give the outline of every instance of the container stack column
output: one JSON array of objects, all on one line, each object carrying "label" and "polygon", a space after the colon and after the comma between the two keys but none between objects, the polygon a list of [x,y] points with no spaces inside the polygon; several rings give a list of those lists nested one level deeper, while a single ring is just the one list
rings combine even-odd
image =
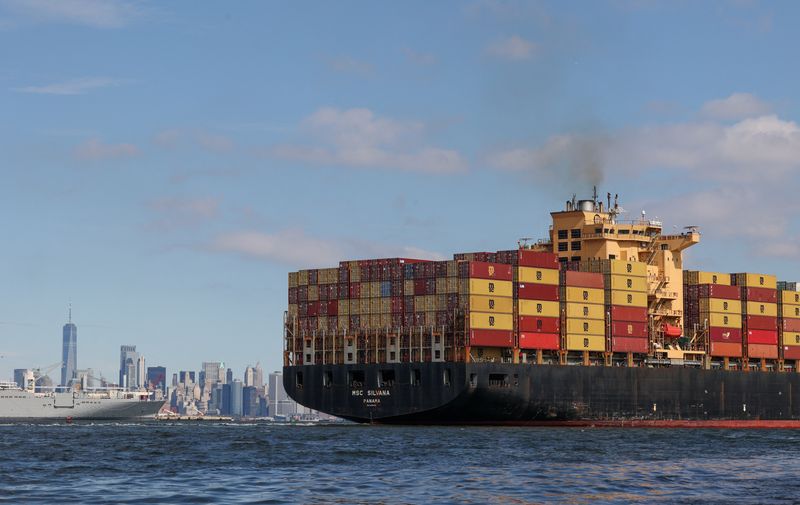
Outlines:
[{"label": "container stack column", "polygon": [[797,291],[797,284],[793,282],[778,282],[779,294],[778,314],[779,316],[779,335],[781,346],[781,357],[785,363],[789,361],[793,362],[793,371],[800,371],[800,331],[800,292]]},{"label": "container stack column", "polygon": [[562,298],[565,308],[562,329],[564,335],[563,348],[567,350],[569,361],[570,355],[577,354],[585,365],[590,364],[592,355],[602,357],[606,351],[606,338],[604,308],[604,283],[602,274],[576,271],[562,271]]},{"label": "container stack column", "polygon": [[728,369],[732,358],[738,360],[744,356],[743,351],[741,293],[737,286],[731,286],[731,275],[716,272],[684,271],[684,285],[685,327],[689,332],[696,331],[707,344],[706,351],[712,359],[722,360],[724,370]]},{"label": "container stack column", "polygon": [[777,298],[777,291],[776,278],[770,275],[740,273],[731,275],[731,282],[740,288],[742,304],[742,328],[744,340],[745,356],[748,362],[755,361],[759,362],[762,370],[767,368],[769,359],[773,367],[778,358]]},{"label": "container stack column", "polygon": [[508,362],[512,360],[515,345],[513,335],[513,265],[505,264],[470,261],[459,263],[459,276],[466,281],[468,292],[466,312],[468,324],[468,359],[479,361],[497,361]]},{"label": "container stack column", "polygon": [[543,363],[543,353],[556,354],[560,347],[561,323],[559,262],[556,254],[524,250],[519,250],[516,290],[518,345],[527,362]]}]

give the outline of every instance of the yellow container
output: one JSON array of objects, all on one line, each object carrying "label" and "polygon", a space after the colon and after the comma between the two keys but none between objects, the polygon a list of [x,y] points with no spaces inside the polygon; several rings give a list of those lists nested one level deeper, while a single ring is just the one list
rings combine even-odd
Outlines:
[{"label": "yellow container", "polygon": [[446,289],[447,285],[446,277],[438,277],[435,282],[436,284],[436,293],[446,293]]},{"label": "yellow container", "polygon": [[288,287],[297,287],[298,285],[298,273],[296,272],[289,272],[288,275]]},{"label": "yellow container", "polygon": [[447,276],[448,278],[452,278],[457,277],[458,273],[458,262],[454,260],[449,260],[451,261],[447,261]]},{"label": "yellow container", "polygon": [[382,310],[381,304],[382,300],[381,298],[371,298],[370,301],[370,306],[369,310],[371,314],[380,314]]},{"label": "yellow container", "polygon": [[361,282],[360,269],[357,265],[353,266],[351,261],[349,277],[349,282]]},{"label": "yellow container", "polygon": [[369,317],[369,327],[372,328],[380,328],[382,327],[381,322],[381,314],[371,314]]},{"label": "yellow container", "polygon": [[617,290],[632,291],[647,292],[647,281],[646,277],[636,277],[613,274],[610,276],[611,280],[611,290]]},{"label": "yellow container", "polygon": [[538,316],[551,318],[560,317],[560,306],[558,301],[544,301],[534,300],[518,299],[518,307],[519,315],[532,316]]},{"label": "yellow container", "polygon": [[367,315],[371,313],[370,306],[370,299],[368,298],[361,298],[359,301],[361,315]]},{"label": "yellow container", "polygon": [[749,273],[744,273],[742,274],[736,274],[738,284],[748,287],[755,287],[773,289],[777,289],[777,280],[776,276],[772,275]]},{"label": "yellow container", "polygon": [[469,295],[481,295],[507,297],[513,297],[512,281],[504,281],[480,279],[469,279]]},{"label": "yellow container", "polygon": [[710,298],[702,298],[700,301],[700,310],[704,312],[712,312],[734,314],[741,314],[742,310],[741,301],[735,300],[718,299]]},{"label": "yellow container", "polygon": [[377,281],[374,281],[369,283],[369,285],[370,297],[377,298],[381,296],[381,282]]},{"label": "yellow container", "polygon": [[290,322],[295,318],[298,316],[298,304],[288,304],[287,315],[287,317]]},{"label": "yellow container", "polygon": [[447,293],[450,294],[458,293],[458,278],[456,277],[447,277]]},{"label": "yellow container", "polygon": [[338,330],[340,330],[345,331],[349,329],[349,318],[345,317],[339,317],[337,321],[337,326]]},{"label": "yellow container", "polygon": [[435,310],[440,311],[448,310],[447,309],[447,295],[445,294],[441,294],[439,295],[435,295],[436,297],[436,303]]},{"label": "yellow container", "polygon": [[[738,314],[731,314],[709,313],[707,316],[709,326],[715,327],[738,328],[742,328],[742,317]],[[706,315],[703,313],[701,317]]]},{"label": "yellow container", "polygon": [[428,326],[435,326],[436,324],[436,312],[434,311],[426,311],[425,314],[425,325]]},{"label": "yellow container", "polygon": [[349,315],[350,311],[350,305],[349,300],[338,300],[338,310],[337,314],[340,316],[344,316]]},{"label": "yellow container", "polygon": [[553,269],[545,269],[520,266],[518,269],[518,281],[526,283],[534,283],[552,285],[559,285],[559,270]]},{"label": "yellow container", "polygon": [[612,274],[616,274],[639,277],[646,277],[647,273],[647,264],[640,262],[630,262],[622,260],[610,260]]},{"label": "yellow container", "polygon": [[618,291],[611,291],[611,304],[620,306],[643,307],[648,307],[647,298],[647,292]]},{"label": "yellow container", "polygon": [[308,301],[318,301],[319,299],[319,286],[317,285],[311,285],[309,286],[308,287]]},{"label": "yellow container", "polygon": [[382,313],[380,316],[380,327],[385,328],[391,327],[391,314],[389,313]]},{"label": "yellow container", "polygon": [[405,280],[404,283],[404,295],[409,296],[415,295],[414,294],[414,281],[412,280]]},{"label": "yellow container", "polygon": [[785,305],[789,304],[792,305],[800,305],[800,292],[796,291],[782,291],[779,293],[781,302]]},{"label": "yellow container", "polygon": [[566,302],[589,303],[594,304],[604,304],[604,293],[603,289],[595,288],[571,287],[565,287],[566,294],[565,298]]},{"label": "yellow container", "polygon": [[382,297],[384,298],[380,298],[380,310],[381,314],[386,314],[391,313],[391,298],[387,297]]},{"label": "yellow container", "polygon": [[327,330],[327,316],[318,316],[317,321],[317,330],[319,331],[323,330]]},{"label": "yellow container", "polygon": [[800,332],[784,332],[783,335],[782,344],[790,346],[800,345]]},{"label": "yellow container", "polygon": [[728,286],[731,285],[731,279],[730,274],[721,273],[717,272],[709,272],[697,271],[698,284],[715,284],[724,285]]},{"label": "yellow container", "polygon": [[469,296],[469,307],[471,311],[501,313],[513,313],[513,298],[507,297],[501,297],[479,296]]},{"label": "yellow container", "polygon": [[597,335],[577,335],[567,334],[566,339],[566,344],[567,350],[580,351],[586,351],[601,352],[605,351],[606,340],[605,336]]},{"label": "yellow container", "polygon": [[323,269],[319,271],[319,275],[322,280],[319,284],[333,284],[338,282],[338,268],[329,268],[327,269]]},{"label": "yellow container", "polygon": [[298,273],[298,286],[301,286],[308,285],[308,270],[300,270]]},{"label": "yellow container", "polygon": [[427,295],[425,296],[424,297],[424,309],[426,312],[431,311],[435,311],[436,309],[436,296],[434,295]]},{"label": "yellow container", "polygon": [[777,304],[773,303],[769,303],[750,301],[746,303],[747,315],[752,315],[772,317],[777,317]]},{"label": "yellow container", "polygon": [[573,318],[566,318],[566,331],[568,334],[581,335],[605,335],[605,321],[595,319]]},{"label": "yellow container", "polygon": [[360,315],[361,313],[361,309],[360,305],[361,301],[360,299],[351,299],[349,302],[349,314],[352,315]]},{"label": "yellow container", "polygon": [[787,318],[800,318],[800,305],[789,305],[787,304],[782,306],[782,317]]},{"label": "yellow container", "polygon": [[512,314],[493,313],[481,312],[470,312],[470,328],[479,329],[513,330],[513,318]]},{"label": "yellow container", "polygon": [[567,302],[565,305],[567,318],[581,318],[590,319],[605,320],[605,310],[603,305],[575,303],[573,302]]}]

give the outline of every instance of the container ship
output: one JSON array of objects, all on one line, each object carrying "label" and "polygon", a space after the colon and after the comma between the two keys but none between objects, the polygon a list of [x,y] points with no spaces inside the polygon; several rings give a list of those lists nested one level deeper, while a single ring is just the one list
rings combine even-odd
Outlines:
[{"label": "container ship", "polygon": [[344,261],[334,268],[301,270],[288,275],[288,307],[284,316],[284,387],[291,397],[307,407],[353,421],[394,424],[466,424],[745,427],[800,427],[800,295],[795,284],[764,273],[729,273],[683,270],[683,251],[700,242],[699,228],[691,226],[676,234],[664,234],[660,221],[647,219],[623,220],[617,197],[599,201],[596,191],[592,199],[567,201],[563,211],[552,212],[549,238],[532,243],[522,239],[512,251],[456,253],[450,261],[430,261],[402,258]]}]

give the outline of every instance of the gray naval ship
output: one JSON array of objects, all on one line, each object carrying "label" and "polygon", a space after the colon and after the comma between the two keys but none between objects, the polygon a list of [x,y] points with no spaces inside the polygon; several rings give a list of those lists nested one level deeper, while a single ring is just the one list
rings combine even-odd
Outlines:
[{"label": "gray naval ship", "polygon": [[76,389],[65,391],[54,390],[45,392],[37,392],[32,381],[28,388],[22,389],[14,382],[0,382],[0,421],[37,420],[126,420],[153,417],[164,404],[164,400],[150,400],[148,392],[126,391],[115,388],[89,389]]}]

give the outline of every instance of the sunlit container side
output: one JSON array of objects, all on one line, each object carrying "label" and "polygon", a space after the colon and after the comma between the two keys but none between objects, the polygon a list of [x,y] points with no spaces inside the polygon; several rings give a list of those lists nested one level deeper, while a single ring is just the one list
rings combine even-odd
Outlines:
[{"label": "sunlit container side", "polygon": [[800,292],[794,291],[789,291],[785,290],[780,292],[780,298],[781,302],[785,305],[791,305],[800,306]]},{"label": "sunlit container side", "polygon": [[518,269],[518,280],[520,283],[543,284],[556,286],[559,285],[559,270],[537,268],[520,266]]},{"label": "sunlit container side", "polygon": [[474,295],[469,297],[469,309],[472,311],[485,312],[512,313],[514,306],[513,299],[509,297],[496,297],[488,296]]},{"label": "sunlit container side", "polygon": [[710,348],[709,355],[719,357],[742,357],[743,351],[741,343],[716,342],[712,341],[710,344]]},{"label": "sunlit container side", "polygon": [[476,295],[511,297],[513,296],[513,285],[511,281],[503,281],[480,279],[475,279],[469,278],[469,294]]},{"label": "sunlit container side", "polygon": [[783,331],[800,332],[800,319],[790,318],[784,318],[781,322],[781,326]]},{"label": "sunlit container side", "polygon": [[771,289],[765,288],[741,287],[742,295],[742,300],[745,301],[770,303],[777,303],[778,291]]},{"label": "sunlit container side", "polygon": [[470,328],[475,329],[480,329],[513,330],[513,314],[470,312],[469,316]]},{"label": "sunlit container side", "polygon": [[602,288],[577,287],[567,286],[565,289],[565,301],[569,303],[573,302],[577,303],[604,304],[604,292]]},{"label": "sunlit container side", "polygon": [[784,359],[795,360],[800,360],[800,345],[796,345],[792,346],[783,346],[783,355]]},{"label": "sunlit container side", "polygon": [[601,320],[569,318],[566,321],[566,333],[576,335],[594,335],[605,336],[605,322]]},{"label": "sunlit container side", "polygon": [[778,345],[778,332],[769,330],[747,330],[747,341],[748,345],[753,344]]},{"label": "sunlit container side", "polygon": [[684,271],[684,277],[685,283],[694,285],[701,284],[709,284],[731,286],[731,275],[729,274],[718,272],[692,271]]},{"label": "sunlit container side", "polygon": [[800,332],[791,332],[787,331],[783,332],[782,343],[784,345],[800,345]]},{"label": "sunlit container side", "polygon": [[461,276],[464,277],[501,281],[513,281],[513,269],[512,265],[496,263],[486,263],[473,261],[462,265],[468,267],[468,272],[460,272]]},{"label": "sunlit container side", "polygon": [[[697,286],[697,297],[704,298],[704,297],[737,300],[741,300],[741,292],[739,287],[735,286],[731,286],[710,284],[705,284]],[[690,295],[694,287],[690,285],[689,289]]]},{"label": "sunlit container side", "polygon": [[604,289],[604,285],[603,274],[595,273],[572,271],[564,271],[562,276],[563,280],[562,285],[569,287],[574,287],[598,289],[601,291]]},{"label": "sunlit container side", "polygon": [[560,318],[539,317],[521,315],[518,319],[518,329],[520,332],[533,333],[545,333],[560,334],[561,322]]},{"label": "sunlit container side", "polygon": [[288,275],[288,287],[291,288],[296,288],[298,285],[298,273],[296,272],[289,272]]},{"label": "sunlit container side", "polygon": [[619,336],[612,336],[611,341],[611,348],[612,352],[629,352],[642,354],[646,354],[648,351],[648,339],[646,338],[629,337]]},{"label": "sunlit container side", "polygon": [[528,250],[520,250],[518,254],[518,262],[519,266],[554,269],[558,270],[560,266],[557,255],[552,253],[544,252],[539,252]]},{"label": "sunlit container side", "polygon": [[647,292],[647,279],[644,277],[639,277],[616,275],[611,274],[610,276],[610,289],[614,290]]},{"label": "sunlit container side", "polygon": [[756,287],[772,289],[777,289],[777,277],[773,275],[750,273],[737,273],[735,274],[731,274],[731,279],[732,283],[738,286],[751,287]]},{"label": "sunlit container side", "polygon": [[609,260],[611,274],[627,275],[629,276],[646,277],[647,273],[647,264],[640,262],[632,262],[621,260]]},{"label": "sunlit container side", "polygon": [[747,344],[747,354],[749,358],[754,358],[777,359],[778,355],[778,348],[776,345],[754,344]]},{"label": "sunlit container side", "polygon": [[646,307],[638,307],[616,306],[611,306],[611,316],[612,320],[625,321],[648,321],[648,311]]},{"label": "sunlit container side", "polygon": [[770,317],[777,317],[777,304],[773,303],[753,302],[746,302],[746,313],[749,315],[756,315]]},{"label": "sunlit container side", "polygon": [[514,339],[513,332],[509,331],[486,329],[470,329],[469,334],[469,346],[496,347],[503,347],[505,348],[514,346]]},{"label": "sunlit container side", "polygon": [[520,315],[550,317],[560,317],[560,306],[559,302],[550,301],[532,300],[518,299],[518,309]]},{"label": "sunlit container side", "polygon": [[742,343],[742,330],[739,328],[732,328],[710,327],[708,330],[710,342],[729,342]]},{"label": "sunlit container side", "polygon": [[580,318],[605,320],[605,307],[602,305],[571,302],[564,303],[566,318]]},{"label": "sunlit container side", "polygon": [[648,303],[647,292],[617,291],[611,291],[608,299],[611,305],[618,306],[641,307],[647,307]]},{"label": "sunlit container side", "polygon": [[733,300],[710,298],[701,298],[699,301],[699,306],[701,311],[733,314],[741,314],[742,310],[742,303],[738,300]]},{"label": "sunlit container side", "polygon": [[647,323],[641,322],[612,321],[611,326],[611,336],[647,338],[648,334],[648,327]]},{"label": "sunlit container side", "polygon": [[566,338],[566,350],[601,352],[605,351],[606,340],[604,335],[595,335],[573,334],[567,333]]},{"label": "sunlit container side", "polygon": [[742,326],[742,316],[738,314],[700,313],[700,324],[703,325],[705,319],[708,321],[708,326],[713,327],[736,328],[740,329]]},{"label": "sunlit container side", "polygon": [[524,283],[519,283],[517,287],[517,295],[519,299],[527,299],[542,300],[557,301],[560,299],[558,286],[552,285]]},{"label": "sunlit container side", "polygon": [[556,333],[555,334],[537,333],[528,333],[524,332],[519,334],[519,348],[524,349],[558,350],[560,345],[560,335]]},{"label": "sunlit container side", "polygon": [[745,326],[750,329],[773,330],[778,330],[778,320],[776,317],[768,316],[759,316],[749,315],[744,318]]}]

